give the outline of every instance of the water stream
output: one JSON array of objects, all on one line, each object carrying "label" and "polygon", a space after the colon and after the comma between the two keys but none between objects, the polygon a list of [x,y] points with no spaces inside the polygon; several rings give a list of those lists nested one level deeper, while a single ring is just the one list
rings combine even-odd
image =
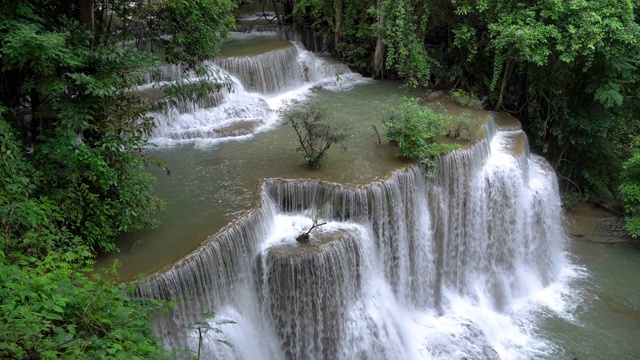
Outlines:
[{"label": "water stream", "polygon": [[[515,119],[482,111],[460,110],[447,105],[450,112],[485,118],[485,139],[439,158],[434,175],[426,178],[424,169],[395,158],[395,147],[377,143],[372,125],[380,126],[384,102],[403,93],[394,82],[373,82],[350,72],[346,66],[308,52],[300,43],[291,43],[272,33],[236,34],[225,50],[226,56],[209,65],[218,71],[230,74],[236,90],[218,96],[214,102],[171,108],[157,115],[161,126],[151,139],[160,146],[150,153],[169,162],[173,175],[164,177],[159,169],[158,195],[167,201],[169,210],[161,215],[162,227],[129,235],[120,242],[121,253],[100,258],[103,265],[119,258],[124,278],[141,273],[153,274],[138,286],[138,295],[176,300],[176,307],[158,321],[155,329],[168,347],[197,350],[200,343],[195,323],[206,320],[206,313],[216,312],[216,319],[230,318],[235,324],[219,325],[222,335],[206,332],[201,345],[203,359],[510,359],[590,357],[632,358],[640,353],[640,346],[634,344],[640,325],[637,291],[623,289],[630,283],[612,284],[606,274],[631,273],[638,268],[637,249],[619,249],[600,260],[589,243],[567,240],[555,175],[546,160],[529,153],[526,136]],[[278,125],[278,112],[288,98],[328,104],[334,121],[346,121],[355,129],[348,153],[332,149],[327,167],[312,172],[301,166],[292,130]],[[310,244],[297,243],[294,238],[320,216],[328,223],[312,231]],[[605,261],[615,256],[631,257],[623,262]],[[218,337],[232,343],[231,347],[216,341]],[[171,68],[162,80],[171,81]]]}]

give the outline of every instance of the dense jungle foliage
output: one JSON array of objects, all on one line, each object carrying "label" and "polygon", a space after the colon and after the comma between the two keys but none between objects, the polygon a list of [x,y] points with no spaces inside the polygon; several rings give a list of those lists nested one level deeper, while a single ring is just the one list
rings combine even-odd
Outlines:
[{"label": "dense jungle foliage", "polygon": [[[587,200],[614,207],[625,204],[630,225],[637,222],[640,192],[637,168],[639,87],[640,73],[640,29],[638,19],[640,4],[637,0],[546,0],[542,1],[508,0],[376,0],[364,1],[342,0],[286,0],[280,21],[300,27],[310,26],[323,34],[334,54],[360,71],[381,78],[403,78],[408,85],[468,94],[482,100],[486,108],[506,111],[521,119],[534,152],[544,155],[554,167],[558,175],[566,204]],[[640,235],[639,226],[631,225],[628,230],[635,236]]]},{"label": "dense jungle foliage", "polygon": [[213,91],[221,84],[211,82],[200,66],[203,60],[214,58],[235,22],[232,12],[236,5],[228,0],[162,1],[82,0],[7,0],[0,3],[0,181],[0,312],[0,359],[97,358],[149,359],[169,356],[153,333],[151,323],[164,305],[156,301],[128,296],[114,278],[86,273],[98,251],[114,251],[116,237],[124,232],[154,224],[152,213],[164,205],[152,194],[153,178],[143,169],[149,165],[162,165],[160,161],[145,156],[143,149],[150,145],[145,137],[156,125],[146,113],[160,101],[143,98],[135,89],[161,61],[179,64],[203,74],[202,81],[180,80],[165,91],[168,96],[196,96],[204,90]]}]

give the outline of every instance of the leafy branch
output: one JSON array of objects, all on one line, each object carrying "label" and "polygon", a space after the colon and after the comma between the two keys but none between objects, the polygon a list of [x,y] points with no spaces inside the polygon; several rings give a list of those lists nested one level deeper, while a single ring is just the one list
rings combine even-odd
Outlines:
[{"label": "leafy branch", "polygon": [[[203,312],[202,315],[204,319],[195,323],[188,329],[194,330],[198,332],[198,346],[197,355],[196,359],[200,360],[203,338],[204,340],[204,334],[211,332],[217,335],[224,333],[220,330],[219,326],[227,324],[235,324],[235,322],[231,320],[226,319],[214,320],[216,316],[214,312]],[[233,347],[233,345],[227,341],[217,337],[214,341],[218,342],[230,347]]]}]

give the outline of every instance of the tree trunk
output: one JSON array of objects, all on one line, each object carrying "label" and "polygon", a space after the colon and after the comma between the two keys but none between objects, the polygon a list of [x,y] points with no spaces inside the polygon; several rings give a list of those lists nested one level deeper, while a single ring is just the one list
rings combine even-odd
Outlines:
[{"label": "tree trunk", "polygon": [[339,48],[339,44],[341,41],[341,29],[343,21],[343,4],[342,0],[335,0],[335,22],[334,43],[334,47],[336,55],[340,56]]},{"label": "tree trunk", "polygon": [[276,0],[272,0],[272,2],[276,18],[278,26],[279,25],[284,25],[283,19],[281,15],[277,5]]},{"label": "tree trunk", "polygon": [[502,81],[499,95],[498,100],[495,107],[495,110],[500,110],[502,107],[507,84],[511,77],[513,70],[515,66],[515,60],[508,60],[505,68]]},{"label": "tree trunk", "polygon": [[95,19],[94,15],[95,7],[95,0],[76,0],[76,4],[78,11],[78,19],[93,35],[95,30]]},{"label": "tree trunk", "polygon": [[378,8],[379,12],[378,21],[378,31],[376,45],[374,54],[373,59],[373,74],[374,78],[383,78],[384,60],[384,54],[385,50],[384,45],[384,12],[381,11],[380,6],[380,2],[378,2]]},{"label": "tree trunk", "polygon": [[293,13],[293,9],[295,5],[293,0],[283,0],[283,11],[282,20],[284,25],[285,21],[290,24],[293,24],[295,21]]}]

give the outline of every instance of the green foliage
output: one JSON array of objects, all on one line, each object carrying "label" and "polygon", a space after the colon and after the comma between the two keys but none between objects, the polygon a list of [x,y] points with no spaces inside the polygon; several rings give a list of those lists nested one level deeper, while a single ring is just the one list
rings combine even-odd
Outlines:
[{"label": "green foliage", "polygon": [[632,155],[628,160],[623,163],[624,170],[622,175],[623,181],[619,188],[623,201],[626,214],[626,228],[629,234],[635,238],[640,237],[640,136],[635,138],[635,145],[632,150]]},{"label": "green foliage", "polygon": [[579,188],[590,200],[614,200],[620,180],[621,165],[627,155],[629,138],[637,132],[636,110],[638,106],[637,88],[640,45],[637,41],[640,29],[636,16],[638,11],[637,4],[631,1],[532,2],[495,0],[454,0],[449,7],[443,2],[430,2],[430,23],[433,30],[423,39],[439,51],[430,52],[440,65],[434,68],[437,83],[462,89],[497,103],[521,120],[535,151],[548,158],[559,173],[563,190]]},{"label": "green foliage", "polygon": [[313,102],[308,102],[302,103],[293,101],[283,113],[283,125],[292,127],[296,134],[300,146],[295,151],[302,151],[304,160],[308,167],[312,169],[318,168],[324,165],[328,157],[327,150],[334,144],[338,144],[342,146],[342,151],[346,150],[346,141],[350,135],[348,129],[342,125],[335,125],[328,122],[328,113],[326,109]]},{"label": "green foliage", "polygon": [[446,135],[457,140],[471,141],[472,142],[481,139],[484,133],[482,127],[485,123],[485,119],[478,117],[470,117],[464,114],[455,118],[449,119],[446,131]]},{"label": "green foliage", "polygon": [[226,0],[195,0],[190,1],[178,0],[171,0],[159,3],[159,8],[150,26],[157,34],[171,36],[167,39],[158,36],[154,39],[160,46],[167,62],[186,65],[193,67],[205,60],[212,59],[218,55],[222,44],[229,34],[229,30],[235,29],[235,18],[232,13],[236,8],[236,3]]},{"label": "green foliage", "polygon": [[333,3],[322,0],[303,0],[299,1],[296,1],[293,10],[295,18],[291,19],[296,26],[310,26],[315,29],[319,30],[328,29],[335,30],[334,25],[334,10]]},{"label": "green foliage", "polygon": [[455,145],[441,143],[441,139],[445,136],[450,123],[452,121],[451,117],[445,114],[439,114],[429,107],[419,105],[416,98],[404,98],[389,106],[389,114],[387,119],[383,121],[385,128],[385,132],[390,142],[399,146],[399,152],[398,156],[418,161],[424,164],[431,170],[435,164],[435,158],[444,152],[454,149]]},{"label": "green foliage", "polygon": [[386,62],[387,67],[395,70],[400,77],[404,78],[408,86],[412,87],[425,86],[429,84],[431,68],[436,62],[427,53],[424,43],[424,38],[429,14],[428,3],[423,1],[385,0],[382,11],[386,14],[387,18],[384,24],[384,42],[387,47]]},{"label": "green foliage", "polygon": [[377,12],[375,8],[365,2],[358,2],[346,1],[344,4],[344,16],[343,25],[341,29],[341,42],[336,45],[336,55],[341,59],[352,65],[356,71],[366,74],[370,72],[371,55],[374,51],[376,38],[378,29],[376,25]]},{"label": "green foliage", "polygon": [[99,275],[94,275],[92,280],[68,267],[62,266],[53,271],[40,267],[35,269],[6,264],[0,260],[0,310],[3,314],[3,319],[0,323],[0,357],[4,359],[61,359],[96,359],[101,358],[124,359],[162,359],[169,358],[151,328],[151,322],[162,305],[159,301],[128,296],[117,284]]},{"label": "green foliage", "polygon": [[495,53],[494,70],[491,88],[495,90],[502,74],[504,61],[516,61],[529,62],[540,66],[546,63],[553,50],[548,46],[552,40],[560,38],[560,33],[556,27],[539,20],[539,16],[534,9],[529,9],[518,6],[513,13],[501,13],[495,21],[489,24],[489,36],[491,40],[490,47]]},{"label": "green foliage", "polygon": [[[109,1],[97,6],[91,1],[72,1],[8,0],[0,3],[0,203],[0,310],[4,313],[0,325],[0,359],[95,359],[99,358],[150,359],[168,357],[152,330],[151,325],[161,304],[156,301],[128,296],[119,285],[103,276],[87,278],[81,269],[91,264],[97,251],[114,251],[116,237],[125,232],[154,224],[152,214],[163,206],[153,194],[153,178],[143,170],[147,165],[162,165],[161,161],[149,157],[144,150],[151,145],[145,138],[155,128],[155,121],[147,115],[152,104],[135,91],[151,68],[159,66],[158,56],[150,50],[160,50],[165,59],[183,64],[185,78],[192,67],[202,72],[201,62],[217,55],[221,43],[233,25],[232,2],[224,0],[178,1]],[[198,96],[208,91],[217,90],[221,84],[213,82],[203,81],[178,81],[166,90],[170,96]],[[116,29],[109,13],[119,17]]]},{"label": "green foliage", "polygon": [[[204,334],[211,334],[220,335],[223,333],[219,326],[233,324],[235,324],[235,322],[231,320],[227,319],[216,319],[216,314],[213,312],[206,312],[202,314],[203,320],[197,322],[189,328],[198,332],[198,337],[199,341],[197,355],[196,359],[199,359],[204,338]],[[222,338],[211,339],[216,342],[221,343],[227,346],[232,347],[233,345],[224,339]]]},{"label": "green foliage", "polygon": [[[158,58],[144,47],[150,44],[161,44],[164,59],[182,64],[185,70],[198,68],[205,81],[179,81],[166,89],[170,96],[201,96],[220,87],[198,64],[217,55],[221,44],[234,24],[231,10],[236,6],[228,0],[212,0],[133,3],[120,0],[103,4],[108,8],[92,8],[95,24],[78,15],[71,4],[12,0],[0,4],[0,79],[0,103],[7,108],[4,117],[21,148],[13,151],[25,154],[22,158],[31,167],[39,170],[29,182],[28,200],[49,204],[45,223],[62,230],[58,235],[58,244],[81,240],[93,250],[114,251],[114,239],[122,233],[154,224],[151,214],[162,207],[162,202],[152,195],[153,179],[143,170],[146,165],[162,163],[145,155],[143,149],[151,145],[145,138],[155,127],[154,120],[146,115],[151,104],[133,89],[142,82],[149,68],[159,65]],[[102,12],[108,10],[119,14],[123,23],[115,32]],[[141,48],[123,46],[122,41],[136,39]]]},{"label": "green foliage", "polygon": [[[0,113],[0,155],[3,160],[0,170],[0,253],[4,253],[4,259],[10,262],[33,258],[41,258],[50,253],[52,257],[58,253],[61,260],[80,262],[87,262],[93,256],[86,245],[64,227],[57,225],[65,219],[57,203],[44,196],[36,196],[37,185],[43,177],[41,171],[36,169],[25,157],[19,142],[15,138],[14,131],[2,118]],[[54,249],[63,251],[51,253]]]},{"label": "green foliage", "polygon": [[[55,201],[64,217],[64,226],[75,235],[82,236],[90,247],[106,251],[116,250],[114,241],[117,236],[125,232],[155,223],[150,214],[153,210],[161,208],[162,204],[158,198],[149,195],[153,192],[153,177],[144,171],[145,158],[140,156],[138,144],[132,149],[131,144],[143,141],[138,137],[123,138],[112,136],[103,136],[90,147],[86,142],[68,138],[48,139],[39,146],[38,156],[46,156],[41,169],[46,175],[42,184],[53,189],[63,187],[57,191],[50,191],[48,196]],[[124,152],[123,147],[131,150]]]}]

